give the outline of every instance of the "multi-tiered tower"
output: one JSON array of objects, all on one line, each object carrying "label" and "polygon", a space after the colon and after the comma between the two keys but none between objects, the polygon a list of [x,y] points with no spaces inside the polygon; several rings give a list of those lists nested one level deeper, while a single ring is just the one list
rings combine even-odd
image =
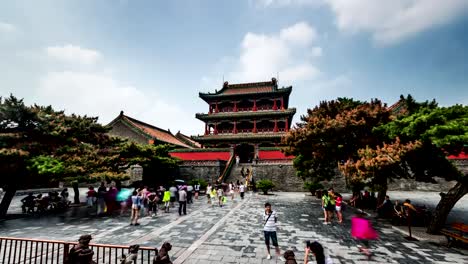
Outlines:
[{"label": "multi-tiered tower", "polygon": [[281,138],[287,133],[291,125],[292,119],[296,111],[296,108],[288,108],[289,97],[293,87],[288,87],[278,88],[277,80],[274,78],[268,82],[247,83],[239,84],[229,84],[225,82],[221,90],[214,93],[199,93],[200,97],[209,104],[209,108],[208,113],[202,113],[196,114],[196,118],[205,122],[205,133],[201,136],[194,136],[193,139],[200,143],[204,147],[232,147],[235,154],[240,156],[242,162],[247,162],[257,157],[259,147],[269,147],[276,146],[281,142]]}]

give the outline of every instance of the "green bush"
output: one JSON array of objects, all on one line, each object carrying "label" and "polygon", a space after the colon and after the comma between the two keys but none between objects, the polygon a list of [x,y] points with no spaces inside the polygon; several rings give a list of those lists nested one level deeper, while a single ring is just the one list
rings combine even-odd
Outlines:
[{"label": "green bush", "polygon": [[208,184],[204,179],[193,179],[189,182],[190,183],[188,184],[193,186],[197,184],[198,182],[200,185],[200,190],[202,190],[206,189],[206,188]]},{"label": "green bush", "polygon": [[313,194],[314,194],[316,190],[323,189],[324,187],[323,185],[317,182],[306,182],[308,181],[304,182],[304,189],[308,190],[309,191]]},{"label": "green bush", "polygon": [[267,194],[269,190],[275,187],[275,186],[271,180],[261,180],[257,182],[256,185],[257,188],[262,190],[265,195]]}]

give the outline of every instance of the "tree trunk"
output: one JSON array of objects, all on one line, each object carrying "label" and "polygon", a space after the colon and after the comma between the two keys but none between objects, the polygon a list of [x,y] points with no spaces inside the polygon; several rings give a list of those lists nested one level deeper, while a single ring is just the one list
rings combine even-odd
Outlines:
[{"label": "tree trunk", "polygon": [[427,229],[427,233],[434,234],[438,233],[439,230],[443,228],[447,219],[448,215],[454,206],[464,195],[468,193],[468,183],[458,182],[455,186],[448,191],[448,193],[441,193],[441,199],[436,208],[431,218],[431,220]]},{"label": "tree trunk", "polygon": [[1,201],[0,206],[0,219],[5,219],[7,214],[8,209],[14,197],[16,192],[16,188],[11,186],[7,186],[5,189],[5,193]]},{"label": "tree trunk", "polygon": [[388,184],[387,185],[387,180],[385,177],[385,181],[378,185],[379,187],[378,191],[377,202],[376,206],[377,206],[381,205],[384,201],[387,194]]},{"label": "tree trunk", "polygon": [[79,193],[79,191],[78,184],[74,185],[76,184],[73,184],[74,196],[74,204],[80,204]]}]

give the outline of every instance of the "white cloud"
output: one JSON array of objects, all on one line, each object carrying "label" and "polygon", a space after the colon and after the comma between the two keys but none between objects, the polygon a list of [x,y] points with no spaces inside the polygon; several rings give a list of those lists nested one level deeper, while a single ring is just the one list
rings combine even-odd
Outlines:
[{"label": "white cloud", "polygon": [[[53,105],[55,109],[63,109],[68,113],[74,113],[91,116],[98,116],[101,123],[106,124],[118,115],[122,109],[126,114],[164,129],[170,128],[173,133],[177,132],[176,128],[197,128],[198,131],[201,126],[193,117],[193,113],[188,113],[176,105],[167,102],[161,99],[157,94],[144,92],[131,85],[124,85],[111,76],[97,73],[91,73],[71,71],[48,72],[40,81],[40,84],[36,94],[39,103],[45,105]],[[187,133],[192,133],[196,131],[184,131]]]},{"label": "white cloud", "polygon": [[0,33],[12,33],[17,31],[17,27],[12,24],[7,23],[3,22],[0,21]]},{"label": "white cloud", "polygon": [[63,46],[55,46],[47,47],[45,50],[48,56],[49,56],[62,61],[72,63],[76,63],[89,65],[94,64],[102,57],[101,53],[95,50],[83,48],[75,45],[68,44]]},{"label": "white cloud", "polygon": [[323,51],[321,47],[313,47],[310,54],[313,57],[321,57],[323,55]]},{"label": "white cloud", "polygon": [[398,0],[386,1],[364,0],[325,0],[335,14],[336,18],[336,24],[340,30],[353,33],[362,31],[371,33],[375,42],[382,44],[391,44],[400,42],[420,32],[427,30],[436,26],[448,23],[468,10],[468,1],[464,0]]},{"label": "white cloud", "polygon": [[306,54],[313,48],[311,46],[317,38],[316,30],[305,22],[301,22],[283,29],[274,34],[258,34],[249,32],[245,35],[241,45],[241,53],[231,73],[227,75],[227,80],[234,82],[244,82],[268,80],[273,76],[280,75],[280,80],[289,81],[295,81],[311,79],[315,78],[320,72],[312,63]]},{"label": "white cloud", "polygon": [[305,22],[301,22],[289,27],[281,30],[280,34],[280,38],[286,42],[288,42],[294,44],[303,45],[307,45],[314,41],[317,37],[317,34],[315,28],[311,27]]}]

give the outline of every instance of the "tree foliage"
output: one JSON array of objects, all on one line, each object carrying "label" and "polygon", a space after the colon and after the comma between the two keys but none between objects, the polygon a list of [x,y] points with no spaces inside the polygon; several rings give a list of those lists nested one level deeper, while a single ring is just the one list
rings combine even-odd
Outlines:
[{"label": "tree foliage", "polygon": [[361,102],[345,98],[339,98],[339,99],[326,102],[321,102],[320,105],[311,110],[309,108],[307,116],[301,117],[301,122],[297,124],[297,128],[290,131],[283,142],[288,146],[285,150],[287,154],[295,156],[294,163],[298,173],[301,178],[309,178],[313,181],[329,180],[336,175],[337,166],[338,162],[343,162],[349,159],[358,157],[358,149],[371,145],[379,145],[382,141],[374,132],[372,128],[387,123],[390,121],[390,113],[384,104],[378,100],[374,100],[370,102]]},{"label": "tree foliage", "polygon": [[81,180],[104,176],[110,179],[121,179],[125,171],[130,165],[139,164],[145,168],[166,167],[174,167],[178,162],[169,156],[167,146],[140,145],[123,139],[112,137],[108,134],[109,128],[97,123],[97,118],[84,116],[67,115],[62,111],[56,111],[50,106],[45,107],[36,105],[26,106],[23,101],[13,96],[0,100],[0,156],[2,163],[0,170],[4,175],[12,175],[16,177],[2,177],[0,184],[6,185],[11,184],[33,185],[37,183],[56,181],[65,179],[70,180],[77,178]]}]

